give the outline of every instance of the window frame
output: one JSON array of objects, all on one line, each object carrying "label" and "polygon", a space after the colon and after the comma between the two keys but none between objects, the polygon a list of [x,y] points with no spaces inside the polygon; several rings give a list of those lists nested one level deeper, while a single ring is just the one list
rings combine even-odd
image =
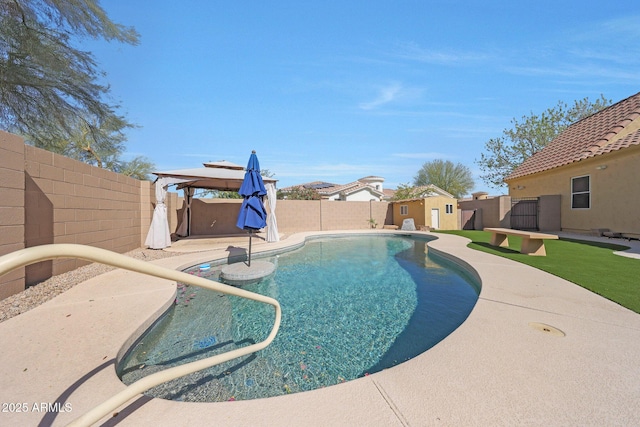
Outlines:
[{"label": "window frame", "polygon": [[445,213],[448,214],[453,214],[453,204],[445,204]]},{"label": "window frame", "polygon": [[[571,210],[587,210],[591,208],[591,177],[588,173],[587,175],[583,175],[574,177],[571,177]],[[587,190],[577,191],[573,188],[576,180],[586,178],[587,178]],[[575,200],[575,196],[579,196],[582,195],[587,195],[588,198],[587,201],[588,202],[586,207],[582,206],[576,206]]]},{"label": "window frame", "polygon": [[405,216],[409,215],[408,214],[408,205],[400,205],[400,215]]}]

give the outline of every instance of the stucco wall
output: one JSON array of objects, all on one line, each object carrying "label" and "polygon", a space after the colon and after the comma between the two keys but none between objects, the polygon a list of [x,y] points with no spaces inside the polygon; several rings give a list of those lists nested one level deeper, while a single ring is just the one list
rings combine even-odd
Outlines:
[{"label": "stucco wall", "polygon": [[[419,200],[412,200],[392,202],[393,216],[393,224],[399,227],[401,227],[405,219],[409,219],[412,218],[417,229],[420,225],[429,225],[425,223],[425,211],[422,199]],[[401,214],[401,206],[407,206],[407,214]]]},{"label": "stucco wall", "polygon": [[[561,195],[561,211],[560,222],[562,230],[587,233],[596,228],[608,228],[617,232],[627,233],[640,238],[640,145],[628,148],[571,164],[560,168],[509,181],[509,192],[512,197],[535,197],[543,195]],[[571,209],[571,178],[590,175],[591,195],[591,207],[587,209]]]},{"label": "stucco wall", "polygon": [[[413,218],[416,228],[423,226],[434,228],[432,221],[432,209],[439,209],[439,225],[438,229],[447,230],[454,230],[459,228],[457,200],[442,196],[434,196],[422,199],[393,202],[393,221],[394,225],[402,226],[404,219]],[[401,215],[400,210],[400,206],[408,206],[408,215]],[[446,205],[452,205],[452,212],[447,214],[446,210]]]},{"label": "stucco wall", "polygon": [[[433,197],[425,198],[425,220],[427,221],[426,225],[433,227],[432,220],[432,215],[431,213],[433,209],[439,209],[439,229],[446,230],[453,230],[458,228],[457,204],[457,200],[442,196],[437,196]],[[446,211],[446,205],[452,205],[452,212],[448,213]]]},{"label": "stucco wall", "polygon": [[363,190],[357,192],[349,195],[347,197],[347,201],[368,201],[372,200],[375,201],[379,201],[379,197],[373,194],[367,189],[363,189]]},{"label": "stucco wall", "polygon": [[497,227],[510,228],[510,222],[511,196],[500,196],[483,199],[459,201],[459,207],[463,210],[479,210],[482,212],[477,217],[479,223],[475,224],[476,229],[480,229],[487,227]]},{"label": "stucco wall", "polygon": [[560,218],[561,220],[561,207],[562,199],[560,195],[544,195],[539,197],[538,206],[538,226],[540,231],[558,231],[562,229]]}]

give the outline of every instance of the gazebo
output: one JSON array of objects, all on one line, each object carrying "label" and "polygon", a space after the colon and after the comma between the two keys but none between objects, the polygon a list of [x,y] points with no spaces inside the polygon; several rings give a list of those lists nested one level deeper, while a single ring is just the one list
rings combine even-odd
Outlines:
[{"label": "gazebo", "polygon": [[[167,191],[171,185],[183,190],[186,204],[182,223],[176,233],[182,236],[189,236],[191,232],[191,203],[196,188],[226,191],[236,191],[240,188],[245,174],[244,167],[227,161],[222,161],[203,163],[204,167],[198,168],[175,170],[152,173],[158,177],[155,182],[157,202],[148,234],[144,244],[153,249],[162,249],[171,245],[170,233],[168,223],[167,209],[165,203]],[[273,213],[275,209],[275,200],[271,200],[271,194],[275,199],[275,186],[277,179],[262,177],[268,192]],[[268,233],[266,241],[278,241],[277,233]],[[274,218],[273,223],[273,227],[278,228]]]}]

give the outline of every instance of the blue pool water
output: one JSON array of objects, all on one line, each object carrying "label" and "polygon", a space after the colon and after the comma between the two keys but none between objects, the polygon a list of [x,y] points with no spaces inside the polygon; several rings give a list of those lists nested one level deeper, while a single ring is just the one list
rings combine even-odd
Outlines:
[{"label": "blue pool water", "polygon": [[[275,276],[243,288],[278,299],[282,308],[282,323],[274,342],[262,351],[161,385],[145,393],[151,396],[182,401],[219,401],[253,399],[316,389],[347,381],[394,366],[418,355],[441,341],[464,321],[477,301],[480,286],[453,264],[429,255],[425,239],[396,236],[356,236],[307,241],[303,248],[265,259],[277,265]],[[129,384],[150,373],[264,340],[272,327],[274,316],[271,306],[194,287],[179,285],[176,303],[143,337],[119,364],[118,372],[123,381]],[[201,270],[196,266],[188,272],[217,280],[220,269]]]}]

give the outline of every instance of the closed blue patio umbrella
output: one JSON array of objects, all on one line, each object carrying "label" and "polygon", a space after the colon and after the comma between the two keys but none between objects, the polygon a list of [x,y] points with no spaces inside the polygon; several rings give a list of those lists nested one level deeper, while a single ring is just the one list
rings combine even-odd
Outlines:
[{"label": "closed blue patio umbrella", "polygon": [[244,198],[238,217],[236,225],[239,228],[244,229],[249,231],[249,243],[248,266],[251,266],[251,242],[252,232],[265,227],[267,215],[263,202],[263,198],[267,193],[261,176],[259,162],[255,150],[253,150],[248,163],[243,181],[239,190],[239,194]]}]

